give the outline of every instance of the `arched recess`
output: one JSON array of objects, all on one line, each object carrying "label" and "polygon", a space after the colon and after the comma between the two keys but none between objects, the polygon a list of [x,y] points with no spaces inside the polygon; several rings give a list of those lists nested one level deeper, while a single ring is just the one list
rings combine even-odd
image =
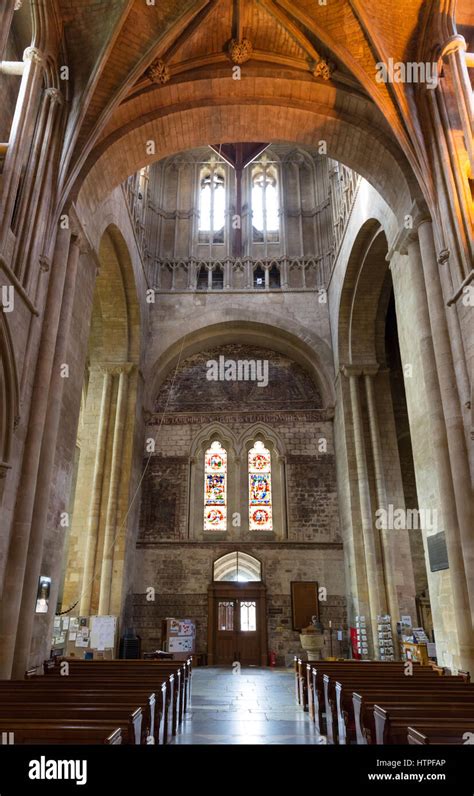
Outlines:
[{"label": "arched recess", "polygon": [[82,404],[77,438],[75,491],[61,604],[63,611],[75,605],[75,612],[86,616],[94,613],[120,615],[124,594],[124,561],[129,527],[133,514],[129,512],[129,502],[134,490],[133,473],[138,399],[138,367],[140,352],[140,313],[131,260],[125,240],[117,226],[109,225],[103,234],[98,249],[99,269],[94,291]]},{"label": "arched recess", "polygon": [[387,244],[385,233],[376,219],[368,219],[361,228],[354,242],[348,261],[339,306],[338,324],[339,364],[377,364],[377,352],[380,348],[380,341],[376,342],[374,331],[379,308],[379,299],[388,270],[388,264],[386,260]]},{"label": "arched recess", "polygon": [[262,564],[260,560],[247,553],[239,551],[235,551],[221,556],[213,562],[213,581],[226,581],[253,582],[262,580]]},{"label": "arched recess", "polygon": [[[355,114],[349,94],[342,103],[332,86],[306,83],[301,88],[304,99],[300,99],[293,80],[281,77],[275,84],[275,79],[257,76],[251,80],[234,81],[229,101],[229,80],[219,76],[211,81],[194,81],[180,84],[180,98],[177,102],[174,86],[163,86],[154,95],[152,109],[144,116],[142,98],[131,98],[126,104],[126,115],[120,116],[105,129],[100,141],[84,164],[75,184],[74,195],[92,212],[112,189],[144,166],[178,152],[206,145],[210,140],[225,143],[265,141],[284,142],[316,147],[324,140],[327,155],[361,174],[377,189],[399,217],[410,208],[414,197],[421,197],[418,185],[404,153],[395,141],[389,127],[374,106],[358,98],[363,107]],[[155,141],[155,152],[147,156],[143,141]]]},{"label": "arched recess", "polygon": [[208,324],[201,311],[187,317],[188,333],[184,336],[174,337],[164,341],[164,351],[155,361],[150,363],[150,375],[146,398],[147,404],[151,407],[165,378],[173,371],[177,364],[193,354],[211,347],[233,343],[237,340],[242,343],[266,348],[286,355],[301,365],[309,372],[321,394],[323,407],[330,419],[334,408],[335,398],[333,379],[333,361],[331,349],[324,340],[301,325],[284,319],[271,313],[266,313],[266,323],[255,321],[255,314],[241,309],[230,309],[213,312],[214,323]]},{"label": "arched recess", "polygon": [[[377,614],[391,614],[393,635],[396,639],[396,622],[403,612],[416,617],[416,593],[426,590],[427,578],[421,535],[403,528],[381,528],[377,521],[377,509],[418,509],[417,486],[411,445],[406,446],[410,431],[398,337],[397,312],[405,310],[403,306],[395,305],[392,278],[387,259],[387,238],[378,219],[370,218],[360,228],[350,252],[340,297],[338,321],[339,397],[335,428],[341,454],[337,460],[342,515],[346,517],[344,546],[348,589],[353,596],[353,612],[368,614],[373,634],[373,654],[380,655],[377,645]],[[345,488],[351,472],[356,473],[356,489]]]},{"label": "arched recess", "polygon": [[0,319],[0,499],[2,495],[4,480],[10,468],[13,443],[14,428],[19,414],[19,392],[18,377],[13,347],[6,312],[0,312]]}]

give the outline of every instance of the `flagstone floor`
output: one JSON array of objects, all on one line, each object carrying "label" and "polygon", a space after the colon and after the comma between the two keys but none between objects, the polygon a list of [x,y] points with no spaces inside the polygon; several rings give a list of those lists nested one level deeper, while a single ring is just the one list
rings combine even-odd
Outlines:
[{"label": "flagstone floor", "polygon": [[240,674],[233,674],[231,667],[203,667],[193,669],[192,704],[186,715],[181,730],[173,743],[180,745],[187,744],[320,744],[321,739],[308,717],[295,702],[294,669],[271,669],[255,667],[242,668]]}]

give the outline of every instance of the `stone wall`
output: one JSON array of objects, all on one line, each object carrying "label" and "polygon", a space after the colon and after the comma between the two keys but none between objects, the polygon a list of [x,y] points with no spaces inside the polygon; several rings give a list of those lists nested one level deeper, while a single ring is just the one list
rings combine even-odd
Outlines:
[{"label": "stone wall", "polygon": [[[133,626],[141,637],[145,649],[158,647],[161,642],[161,620],[167,616],[192,617],[197,621],[197,649],[207,651],[207,589],[212,580],[212,563],[220,555],[238,548],[262,560],[264,581],[267,588],[268,644],[282,662],[285,655],[301,652],[298,633],[291,628],[291,580],[316,580],[327,589],[327,601],[321,603],[321,614],[326,625],[330,618],[337,627],[345,622],[345,593],[341,539],[339,525],[332,422],[327,419],[318,387],[305,369],[285,355],[268,350],[234,343],[201,351],[185,359],[164,382],[155,402],[146,433],[147,439],[155,439],[155,451],[149,458],[142,487],[140,527],[138,540],[133,603]],[[275,527],[275,534],[269,533],[267,543],[241,526],[228,528],[227,539],[202,540],[203,485],[192,488],[193,470],[202,451],[196,452],[196,443],[208,429],[221,428],[228,439],[228,493],[237,492],[236,505],[243,514],[248,511],[245,474],[233,477],[236,457],[245,468],[246,456],[241,440],[254,431],[256,417],[260,428],[275,441],[275,450],[284,460],[286,477],[279,482],[277,478],[278,457],[272,458],[273,503],[283,502],[286,512],[282,529]],[[267,360],[269,364],[268,386],[261,388],[251,381],[208,381],[205,375],[206,363],[220,356],[226,360]],[[202,529],[193,535],[188,527],[188,519],[194,510]],[[149,586],[155,590],[153,600],[146,599]],[[197,495],[201,506],[193,506],[193,495]],[[274,526],[279,521],[274,507]],[[279,483],[285,494],[277,494]]]},{"label": "stone wall", "polygon": [[[164,543],[154,546],[138,546],[136,555],[135,578],[135,592],[133,598],[133,626],[142,639],[142,647],[145,651],[155,649],[161,646],[161,620],[167,617],[187,617],[195,619],[197,627],[196,649],[200,652],[207,652],[207,589],[211,582],[213,561],[236,548],[225,543],[176,545]],[[301,652],[298,633],[292,629],[290,584],[292,580],[314,580],[327,589],[327,599],[320,602],[320,615],[325,628],[331,618],[334,628],[346,623],[346,611],[342,545],[274,544],[238,545],[240,549],[262,561],[262,576],[267,588],[267,619],[268,649],[277,653],[279,663],[284,662],[284,656]],[[151,587],[155,589],[155,599],[147,599],[147,590]]]}]

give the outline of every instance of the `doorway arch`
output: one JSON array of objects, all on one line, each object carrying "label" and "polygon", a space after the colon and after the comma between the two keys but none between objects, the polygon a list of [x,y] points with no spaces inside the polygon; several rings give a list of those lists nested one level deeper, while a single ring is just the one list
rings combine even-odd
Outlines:
[{"label": "doorway arch", "polygon": [[249,554],[242,551],[235,550],[221,556],[213,562],[213,579],[208,589],[208,665],[267,665],[267,630],[266,587],[262,579],[262,565],[260,560]]}]

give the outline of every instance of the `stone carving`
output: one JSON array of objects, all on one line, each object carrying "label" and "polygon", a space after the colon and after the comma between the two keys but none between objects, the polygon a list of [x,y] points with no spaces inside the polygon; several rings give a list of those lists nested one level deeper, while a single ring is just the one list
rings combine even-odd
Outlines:
[{"label": "stone carving", "polygon": [[294,412],[263,412],[259,413],[251,412],[236,412],[231,414],[210,412],[194,413],[186,413],[166,414],[156,413],[150,414],[147,424],[151,426],[158,425],[183,425],[206,424],[214,422],[227,423],[235,422],[242,423],[249,423],[264,422],[268,424],[277,423],[302,421],[307,422],[324,422],[334,420],[334,407],[328,407],[324,409]]},{"label": "stone carving", "polygon": [[253,49],[253,45],[249,39],[243,39],[240,41],[236,39],[232,39],[229,44],[228,51],[230,57],[233,63],[240,65],[248,61],[252,57]]},{"label": "stone carving", "polygon": [[171,77],[169,69],[162,59],[156,59],[149,67],[146,73],[147,77],[154,83],[163,85],[167,83]]},{"label": "stone carving", "polygon": [[49,271],[50,269],[50,260],[47,255],[42,254],[44,255],[40,255],[39,260],[40,270],[45,273]]},{"label": "stone carving", "polygon": [[322,58],[315,65],[313,69],[313,77],[321,77],[325,80],[329,80],[334,71],[335,66],[326,59]]}]

